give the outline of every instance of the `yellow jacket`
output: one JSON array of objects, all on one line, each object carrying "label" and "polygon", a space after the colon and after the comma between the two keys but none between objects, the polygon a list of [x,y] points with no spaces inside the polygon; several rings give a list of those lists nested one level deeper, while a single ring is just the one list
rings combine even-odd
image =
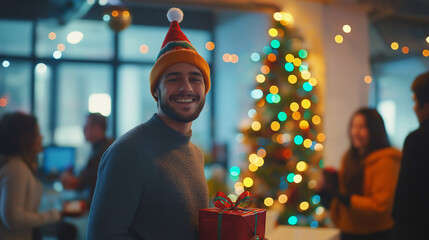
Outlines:
[{"label": "yellow jacket", "polygon": [[[391,214],[393,205],[394,195],[399,173],[400,167],[401,152],[394,148],[385,148],[376,151],[370,154],[363,160],[364,166],[363,195],[353,194],[350,199],[350,207],[343,204],[335,197],[331,204],[331,218],[334,223],[342,232],[352,234],[368,234],[385,230],[392,228],[394,224]],[[344,165],[344,158],[338,175],[339,179],[339,189],[340,193],[345,194],[345,185],[343,181]]]}]

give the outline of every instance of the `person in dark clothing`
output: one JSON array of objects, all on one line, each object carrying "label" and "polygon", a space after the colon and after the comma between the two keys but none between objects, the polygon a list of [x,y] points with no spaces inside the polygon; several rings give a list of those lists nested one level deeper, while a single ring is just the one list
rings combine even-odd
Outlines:
[{"label": "person in dark clothing", "polygon": [[64,173],[61,177],[61,181],[63,185],[66,189],[76,189],[81,190],[90,189],[90,194],[88,200],[88,204],[91,204],[94,191],[97,179],[97,173],[100,160],[102,156],[107,149],[113,142],[113,140],[106,137],[107,122],[105,117],[99,113],[92,113],[87,116],[85,127],[84,126],[84,131],[85,139],[92,144],[92,150],[90,154],[89,160],[84,168],[80,173],[78,177],[76,177],[69,172]]},{"label": "person in dark clothing", "polygon": [[429,181],[427,176],[427,172],[429,168],[429,71],[418,76],[414,81],[411,88],[413,92],[413,99],[415,103],[413,108],[420,124],[419,128],[408,135],[404,143],[401,168],[394,201],[393,216],[395,222],[394,233],[394,239],[399,240],[404,240],[413,239],[411,240],[429,239],[429,231],[426,229],[429,224],[429,206],[427,202],[429,198]]}]

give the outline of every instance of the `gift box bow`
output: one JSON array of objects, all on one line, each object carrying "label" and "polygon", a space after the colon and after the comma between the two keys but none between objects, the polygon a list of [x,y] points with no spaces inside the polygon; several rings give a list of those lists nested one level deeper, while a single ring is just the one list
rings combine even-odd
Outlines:
[{"label": "gift box bow", "polygon": [[244,191],[237,199],[234,203],[225,193],[221,192],[217,192],[213,201],[214,205],[219,208],[224,209],[223,211],[219,212],[218,219],[218,239],[220,240],[221,234],[222,219],[223,213],[229,210],[235,210],[250,211],[255,213],[255,224],[253,234],[255,234],[257,240],[260,238],[256,236],[257,226],[257,212],[253,210],[245,208],[248,207],[252,204],[252,199],[249,191]]}]

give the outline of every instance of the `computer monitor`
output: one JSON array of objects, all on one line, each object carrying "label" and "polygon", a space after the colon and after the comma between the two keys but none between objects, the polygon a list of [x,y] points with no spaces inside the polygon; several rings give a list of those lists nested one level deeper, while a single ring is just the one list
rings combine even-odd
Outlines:
[{"label": "computer monitor", "polygon": [[74,147],[55,147],[51,146],[44,148],[42,170],[44,174],[53,175],[60,174],[68,170],[72,170],[75,166],[76,150]]}]

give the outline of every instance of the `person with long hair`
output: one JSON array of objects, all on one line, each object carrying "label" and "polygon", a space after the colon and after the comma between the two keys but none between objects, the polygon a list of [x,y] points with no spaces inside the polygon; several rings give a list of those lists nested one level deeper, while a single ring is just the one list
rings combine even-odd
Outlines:
[{"label": "person with long hair", "polygon": [[61,217],[60,211],[54,209],[46,212],[38,212],[38,208],[40,203],[43,188],[41,182],[34,176],[37,169],[37,154],[43,151],[42,142],[42,137],[39,131],[36,117],[22,113],[6,113],[0,120],[0,238],[3,240],[28,240],[33,239],[33,230],[38,227],[48,224],[58,222]]},{"label": "person with long hair", "polygon": [[351,145],[344,155],[338,175],[338,187],[330,204],[331,218],[333,222],[341,231],[341,240],[388,240],[392,239],[392,230],[394,223],[391,214],[396,184],[398,179],[401,155],[400,151],[390,146],[384,123],[382,117],[375,109],[367,108],[362,108],[355,112],[352,116],[349,127],[349,134]]}]

